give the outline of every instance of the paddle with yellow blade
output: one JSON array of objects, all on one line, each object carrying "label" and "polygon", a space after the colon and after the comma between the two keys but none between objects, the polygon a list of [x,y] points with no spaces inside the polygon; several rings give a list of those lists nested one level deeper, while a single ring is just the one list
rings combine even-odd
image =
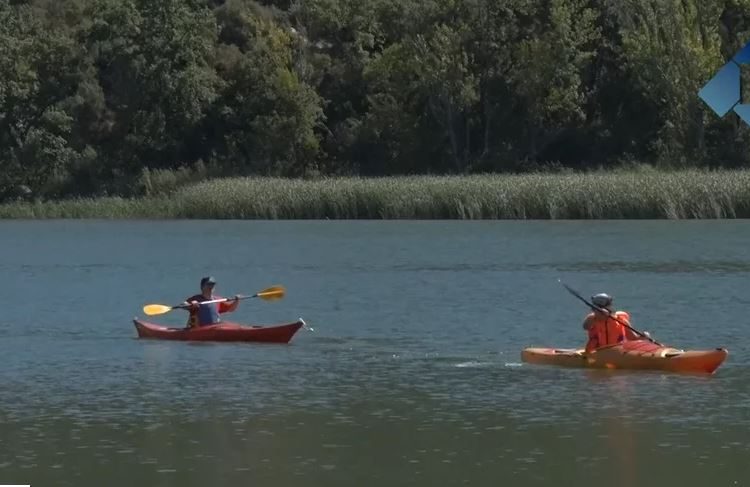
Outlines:
[{"label": "paddle with yellow blade", "polygon": [[[257,297],[267,301],[275,301],[283,298],[285,294],[285,288],[280,285],[270,287],[252,295],[241,295],[236,298],[239,300],[253,298]],[[143,307],[144,314],[151,316],[164,314],[174,309],[185,309],[191,306],[182,304],[173,306],[168,306],[160,304],[150,304]],[[201,302],[198,304],[202,305],[229,301],[233,301],[235,298],[221,298]]]}]

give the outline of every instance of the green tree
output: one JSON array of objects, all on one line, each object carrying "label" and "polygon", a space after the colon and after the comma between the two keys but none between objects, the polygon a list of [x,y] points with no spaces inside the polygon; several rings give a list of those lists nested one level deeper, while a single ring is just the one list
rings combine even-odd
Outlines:
[{"label": "green tree", "polygon": [[701,86],[723,65],[718,20],[721,14],[721,6],[716,1],[650,0],[626,0],[618,11],[619,19],[622,29],[624,67],[633,83],[633,88],[650,107],[657,116],[657,125],[650,144],[655,155],[663,164],[674,165],[696,164],[704,156],[704,141],[705,110],[697,94]]},{"label": "green tree", "polygon": [[[471,115],[473,107],[478,101],[478,82],[472,71],[472,60],[465,47],[469,29],[465,24],[454,26],[438,24],[425,34],[418,34],[390,47],[375,61],[370,64],[366,71],[371,88],[369,100],[372,111],[367,126],[369,133],[395,148],[390,154],[409,168],[409,163],[400,158],[401,153],[412,159],[428,145],[441,145],[442,157],[433,163],[432,167],[452,171],[462,171],[468,166],[471,150]],[[422,139],[422,143],[410,149],[402,150],[410,145],[415,137]],[[396,138],[399,142],[395,145],[384,140],[383,135]],[[410,131],[406,125],[420,128]],[[404,118],[403,123],[396,122],[400,117]]]},{"label": "green tree", "polygon": [[583,77],[593,60],[600,33],[596,23],[596,11],[589,7],[587,0],[549,0],[540,3],[533,12],[534,20],[525,36],[514,48],[513,66],[509,73],[512,80],[513,92],[522,102],[522,116],[526,130],[525,157],[536,162],[547,146],[552,143],[567,129],[581,126],[586,120],[587,91]]},{"label": "green tree", "polygon": [[25,185],[35,192],[43,188],[47,182],[59,176],[78,155],[67,141],[74,123],[70,109],[80,77],[77,67],[80,60],[74,41],[63,32],[47,28],[28,5],[11,6],[3,1],[0,5],[0,70],[3,74],[0,79],[0,197],[19,185]]},{"label": "green tree", "polygon": [[315,163],[319,148],[319,144],[315,131],[322,119],[321,100],[312,88],[300,80],[293,63],[293,34],[241,2],[226,2],[216,14],[220,20],[221,37],[225,42],[218,47],[216,68],[222,80],[221,92],[204,124],[207,144],[224,165],[239,171],[269,174],[301,174]]},{"label": "green tree", "polygon": [[[191,158],[187,142],[215,98],[218,79],[211,65],[217,33],[215,18],[212,13],[202,2],[178,0],[151,1],[147,0],[95,0],[92,5],[90,27],[84,34],[85,45],[92,55],[98,81],[104,93],[104,107],[97,96],[91,110],[103,123],[96,128],[102,151],[112,163],[114,174],[136,175],[142,167],[173,167]],[[90,91],[98,91],[92,85]]]}]

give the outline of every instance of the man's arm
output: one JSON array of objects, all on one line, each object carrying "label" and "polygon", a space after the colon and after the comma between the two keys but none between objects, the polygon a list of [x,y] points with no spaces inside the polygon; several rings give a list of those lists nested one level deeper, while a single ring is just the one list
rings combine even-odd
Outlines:
[{"label": "man's arm", "polygon": [[230,298],[226,301],[219,303],[219,313],[225,313],[232,312],[236,310],[239,304],[239,296],[235,296],[232,298]]}]

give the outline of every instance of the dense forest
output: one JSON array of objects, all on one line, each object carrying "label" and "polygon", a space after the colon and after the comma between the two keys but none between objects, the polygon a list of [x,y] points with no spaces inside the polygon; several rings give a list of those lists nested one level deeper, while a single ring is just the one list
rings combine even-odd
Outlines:
[{"label": "dense forest", "polygon": [[216,175],[271,175],[275,176],[449,174],[595,168],[641,163],[665,167],[736,167],[750,164],[750,130],[733,114],[720,119],[697,96],[698,90],[750,37],[750,0],[0,0],[0,200],[21,192],[51,196],[134,194],[141,190],[144,173],[181,168]]}]

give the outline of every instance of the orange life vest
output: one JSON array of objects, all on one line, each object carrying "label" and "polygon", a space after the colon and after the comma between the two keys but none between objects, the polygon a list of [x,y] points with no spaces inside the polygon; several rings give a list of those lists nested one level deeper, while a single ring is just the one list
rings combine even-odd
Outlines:
[{"label": "orange life vest", "polygon": [[[613,345],[627,340],[626,327],[613,318],[600,313],[591,312],[585,319],[590,325],[588,329],[588,342],[586,346],[586,351],[589,352],[601,347],[609,345]],[[612,314],[622,321],[629,324],[630,315],[626,312],[618,311]]]}]

